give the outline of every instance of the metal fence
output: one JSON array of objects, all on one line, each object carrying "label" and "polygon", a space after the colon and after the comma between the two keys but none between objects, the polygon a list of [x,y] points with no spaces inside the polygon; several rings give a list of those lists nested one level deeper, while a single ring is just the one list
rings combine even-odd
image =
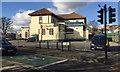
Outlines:
[{"label": "metal fence", "polygon": [[55,41],[57,42],[49,41],[43,42],[39,41],[38,46],[37,48],[48,49],[55,49],[64,51],[65,50],[72,51],[70,50],[83,51],[89,51],[90,49],[90,41],[65,41],[67,42],[61,41],[62,42]]}]

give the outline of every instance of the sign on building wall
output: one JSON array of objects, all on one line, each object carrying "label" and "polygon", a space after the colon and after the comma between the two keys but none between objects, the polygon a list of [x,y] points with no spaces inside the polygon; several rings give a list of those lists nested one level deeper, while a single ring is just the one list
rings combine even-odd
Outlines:
[{"label": "sign on building wall", "polygon": [[63,45],[70,45],[69,42],[63,42]]}]

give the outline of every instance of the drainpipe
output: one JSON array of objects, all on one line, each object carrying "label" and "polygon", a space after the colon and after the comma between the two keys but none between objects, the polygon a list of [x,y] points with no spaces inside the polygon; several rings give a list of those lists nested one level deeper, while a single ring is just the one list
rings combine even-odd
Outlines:
[{"label": "drainpipe", "polygon": [[42,35],[43,33],[42,28],[43,26],[41,24],[41,43],[42,41]]},{"label": "drainpipe", "polygon": [[86,28],[85,23],[87,25],[86,21],[86,17],[84,21],[84,27],[83,25],[84,29],[83,27],[84,35],[84,39],[86,40],[87,39],[86,36]]}]

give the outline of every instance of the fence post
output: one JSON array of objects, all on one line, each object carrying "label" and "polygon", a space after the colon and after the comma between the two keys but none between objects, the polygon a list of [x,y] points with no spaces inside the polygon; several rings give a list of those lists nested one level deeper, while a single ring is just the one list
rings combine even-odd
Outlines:
[{"label": "fence post", "polygon": [[47,40],[47,47],[49,50],[49,42]]},{"label": "fence post", "polygon": [[71,49],[71,42],[69,40],[68,51],[72,50]]},{"label": "fence post", "polygon": [[41,48],[41,41],[39,41],[39,48]]},{"label": "fence post", "polygon": [[56,42],[56,47],[58,51],[58,42]]},{"label": "fence post", "polygon": [[63,40],[62,42],[62,52],[63,50]]}]

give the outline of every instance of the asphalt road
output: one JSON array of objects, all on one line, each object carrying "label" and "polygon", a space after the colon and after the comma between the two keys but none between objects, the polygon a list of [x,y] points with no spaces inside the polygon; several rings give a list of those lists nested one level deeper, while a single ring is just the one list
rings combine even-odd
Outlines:
[{"label": "asphalt road", "polygon": [[[69,51],[67,51],[67,46],[64,46],[64,51],[58,50],[56,48],[56,44],[55,42],[51,43],[50,44],[50,49],[47,49],[47,43],[42,43],[42,47],[41,49],[37,48],[35,48],[39,46],[39,43],[35,42],[26,42],[23,40],[14,40],[9,42],[13,43],[12,44],[18,47],[18,52],[22,53],[25,54],[23,53],[28,53],[32,55],[34,54],[39,55],[43,55],[56,57],[68,59],[68,61],[63,63],[50,66],[43,69],[42,70],[59,71],[63,71],[63,70],[67,71],[71,70],[69,71],[75,71],[73,70],[80,72],[78,71],[83,72],[107,72],[111,71],[113,66],[118,63],[119,63],[120,56],[119,51],[120,44],[112,42],[110,42],[111,49],[112,50],[108,52],[108,60],[109,58],[108,63],[110,64],[106,65],[104,63],[104,51],[89,51],[89,46],[90,42],[88,41],[72,42],[71,45],[71,50]],[[4,60],[2,61],[3,65],[1,66],[5,67],[12,66],[19,66],[14,68],[13,69],[15,72],[29,72],[34,69],[35,71],[33,72],[38,72],[40,71],[33,68],[30,68],[22,66],[13,62],[8,61]],[[3,72],[11,71],[12,69],[7,69]],[[59,43],[59,48],[61,48],[61,43]],[[26,70],[27,68],[27,71]]]}]

